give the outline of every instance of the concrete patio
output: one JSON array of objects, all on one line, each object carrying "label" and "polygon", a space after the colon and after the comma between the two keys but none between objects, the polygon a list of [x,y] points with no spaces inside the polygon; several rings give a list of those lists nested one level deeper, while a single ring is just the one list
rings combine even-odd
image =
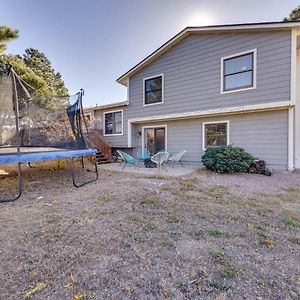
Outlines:
[{"label": "concrete patio", "polygon": [[[137,174],[150,175],[154,176],[157,175],[174,176],[174,177],[178,176],[182,176],[193,173],[194,172],[200,169],[202,167],[184,166],[185,167],[178,166],[170,167],[172,166],[167,166],[167,171],[165,171],[162,167],[161,169],[155,168],[147,168],[143,167],[143,166],[138,168],[131,166],[126,166],[123,172],[126,173],[132,173]],[[121,167],[119,163],[110,163],[106,164],[102,164],[98,165],[99,169],[102,170],[100,169],[111,171],[122,172],[122,165]]]}]

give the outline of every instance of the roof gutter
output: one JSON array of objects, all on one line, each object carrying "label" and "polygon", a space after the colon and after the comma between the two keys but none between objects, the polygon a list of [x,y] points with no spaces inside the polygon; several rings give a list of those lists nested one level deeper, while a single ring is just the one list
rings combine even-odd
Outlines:
[{"label": "roof gutter", "polygon": [[104,109],[117,107],[124,106],[128,106],[129,102],[127,101],[121,101],[123,102],[107,103],[109,104],[99,105],[98,107],[98,105],[91,107],[84,108],[84,111],[89,111],[94,110],[92,111],[98,110],[102,110]]}]

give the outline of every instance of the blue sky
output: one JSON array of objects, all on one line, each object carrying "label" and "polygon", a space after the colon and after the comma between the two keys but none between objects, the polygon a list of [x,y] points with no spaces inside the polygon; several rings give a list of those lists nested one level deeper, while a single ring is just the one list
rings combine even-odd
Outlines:
[{"label": "blue sky", "polygon": [[298,5],[299,1],[289,0],[254,0],[250,1],[242,0],[147,0],[105,0],[53,0],[49,1],[33,0],[0,0],[0,25],[7,25],[20,30],[20,37],[8,45],[6,53],[22,54],[26,48],[33,47],[38,49],[46,54],[53,64],[54,68],[62,73],[63,78],[70,92],[75,93],[82,87],[86,92],[85,102],[86,106],[126,100],[126,88],[115,82],[117,78],[170,38],[187,26],[269,21],[279,21]]}]

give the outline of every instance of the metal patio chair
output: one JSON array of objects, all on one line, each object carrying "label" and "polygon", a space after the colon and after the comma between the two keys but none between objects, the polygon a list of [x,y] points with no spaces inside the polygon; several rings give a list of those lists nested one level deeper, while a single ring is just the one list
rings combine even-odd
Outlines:
[{"label": "metal patio chair", "polygon": [[150,159],[150,151],[147,149],[140,149],[139,151],[138,149],[137,156],[138,161],[139,159],[140,164],[144,162],[146,162],[144,161]]},{"label": "metal patio chair", "polygon": [[187,152],[187,150],[183,150],[181,151],[177,153],[176,153],[168,158],[168,162],[170,163],[173,168],[175,163],[178,163],[182,166],[180,167],[184,167],[184,166],[181,161],[181,160],[186,152]]},{"label": "metal patio chair", "polygon": [[117,150],[118,155],[119,154],[123,161],[122,171],[124,171],[124,170],[127,165],[132,166],[138,167],[139,163],[139,161],[130,155],[125,152],[121,151],[122,150]]},{"label": "metal patio chair", "polygon": [[165,169],[165,171],[168,171],[165,165],[165,164],[167,161],[169,156],[169,152],[165,151],[160,151],[151,157],[151,161],[158,165],[158,167],[160,171],[161,167]]}]

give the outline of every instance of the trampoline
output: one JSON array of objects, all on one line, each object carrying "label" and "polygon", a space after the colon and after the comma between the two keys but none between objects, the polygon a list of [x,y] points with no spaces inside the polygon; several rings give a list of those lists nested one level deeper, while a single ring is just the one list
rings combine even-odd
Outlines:
[{"label": "trampoline", "polygon": [[0,164],[27,163],[42,161],[57,160],[69,158],[82,157],[95,154],[98,152],[94,149],[74,150],[63,149],[36,147],[29,148],[31,149],[26,148],[22,148],[23,153],[16,153],[15,148],[4,148],[0,149]]},{"label": "trampoline", "polygon": [[84,94],[83,90],[72,96],[62,97],[55,97],[39,93],[27,83],[18,76],[11,66],[9,66],[6,74],[0,74],[0,165],[9,165],[16,164],[18,169],[18,193],[14,196],[0,198],[0,202],[9,202],[14,201],[20,197],[23,191],[22,176],[22,164],[44,161],[70,159],[71,163],[71,176],[73,184],[77,188],[97,180],[98,176],[97,164],[95,159],[91,159],[94,167],[95,178],[78,183],[75,179],[75,175],[74,158],[81,158],[81,166],[85,171],[84,157],[91,157],[99,151],[91,147],[88,137],[89,133],[83,111],[82,100]]}]

